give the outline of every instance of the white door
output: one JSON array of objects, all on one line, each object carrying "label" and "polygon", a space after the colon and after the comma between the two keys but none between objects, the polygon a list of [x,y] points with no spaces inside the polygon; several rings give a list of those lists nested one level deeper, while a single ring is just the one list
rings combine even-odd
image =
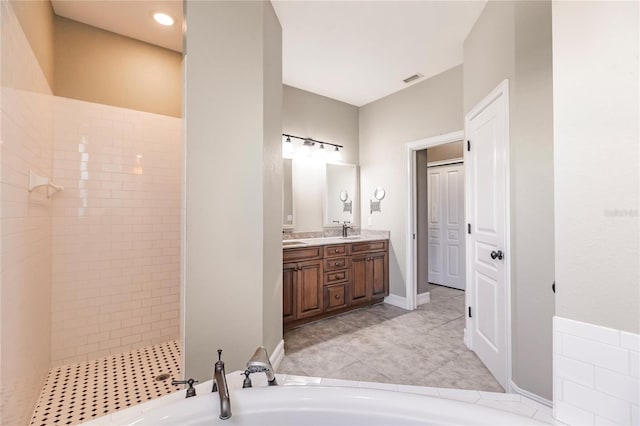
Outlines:
[{"label": "white door", "polygon": [[443,221],[442,214],[443,206],[441,200],[442,177],[439,170],[435,169],[427,169],[428,176],[427,181],[427,220],[428,224],[427,233],[428,248],[427,249],[428,281],[431,283],[444,285],[443,262],[443,240],[442,236],[443,228]]},{"label": "white door", "polygon": [[465,135],[470,149],[465,151],[465,161],[467,176],[467,219],[471,232],[467,236],[467,272],[468,276],[467,303],[470,309],[467,321],[468,344],[506,390],[510,377],[510,316],[508,312],[509,283],[508,254],[508,155],[509,133],[508,110],[508,83],[506,80],[465,117]]},{"label": "white door", "polygon": [[465,268],[464,205],[464,166],[459,164],[429,167],[428,172],[428,190],[427,194],[428,202],[428,278],[430,282],[464,290],[466,286],[465,279]]}]

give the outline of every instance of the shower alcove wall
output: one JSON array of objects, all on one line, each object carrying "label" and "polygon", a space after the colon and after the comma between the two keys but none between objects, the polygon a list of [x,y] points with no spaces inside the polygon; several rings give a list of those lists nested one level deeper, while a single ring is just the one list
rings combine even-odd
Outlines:
[{"label": "shower alcove wall", "polygon": [[51,357],[52,366],[76,363],[177,339],[179,334],[181,161],[182,157],[181,119],[70,99],[54,97],[53,179],[65,188],[64,192],[54,195],[52,202],[52,323]]}]

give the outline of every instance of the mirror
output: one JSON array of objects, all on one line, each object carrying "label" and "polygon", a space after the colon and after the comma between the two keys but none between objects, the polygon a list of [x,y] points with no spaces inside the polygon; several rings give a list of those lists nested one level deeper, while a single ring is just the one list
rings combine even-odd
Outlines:
[{"label": "mirror", "polygon": [[355,223],[358,216],[356,211],[358,204],[358,171],[356,165],[344,164],[326,164],[324,196],[323,195],[324,213],[324,226],[336,226],[345,222]]},{"label": "mirror", "polygon": [[283,159],[283,182],[282,195],[283,193],[282,201],[283,205],[282,212],[283,217],[282,218],[284,228],[294,228],[294,212],[293,189],[293,165],[291,159]]}]

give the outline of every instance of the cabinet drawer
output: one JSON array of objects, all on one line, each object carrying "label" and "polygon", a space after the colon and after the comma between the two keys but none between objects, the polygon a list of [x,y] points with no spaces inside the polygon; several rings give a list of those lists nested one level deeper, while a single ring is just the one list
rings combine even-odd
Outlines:
[{"label": "cabinet drawer", "polygon": [[351,264],[349,258],[345,257],[338,258],[324,259],[324,270],[329,271],[349,268]]},{"label": "cabinet drawer", "polygon": [[301,248],[289,249],[285,249],[283,252],[283,262],[301,261],[306,260],[310,260],[322,257],[322,247],[318,246]]},{"label": "cabinet drawer", "polygon": [[382,240],[380,241],[372,241],[357,243],[353,243],[351,246],[351,251],[353,254],[366,252],[377,251],[386,251],[388,247],[388,240]]},{"label": "cabinet drawer", "polygon": [[346,307],[347,306],[346,299],[346,293],[345,295],[346,288],[345,284],[334,285],[325,287],[325,312],[326,312]]},{"label": "cabinet drawer", "polygon": [[327,285],[343,282],[349,281],[350,275],[348,268],[343,270],[336,271],[330,272],[324,272],[324,284]]},{"label": "cabinet drawer", "polygon": [[349,246],[346,244],[341,244],[339,245],[332,245],[324,246],[324,257],[327,258],[331,257],[344,256],[350,254],[349,250]]}]

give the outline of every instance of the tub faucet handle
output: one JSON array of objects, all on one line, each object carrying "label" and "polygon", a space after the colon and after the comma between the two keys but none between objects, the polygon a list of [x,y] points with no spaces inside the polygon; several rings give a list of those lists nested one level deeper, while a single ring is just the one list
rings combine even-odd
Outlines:
[{"label": "tub faucet handle", "polygon": [[171,384],[174,386],[183,385],[188,385],[188,388],[186,392],[186,398],[196,396],[196,390],[193,385],[198,382],[198,381],[191,378],[187,380],[172,380]]},{"label": "tub faucet handle", "polygon": [[245,376],[245,378],[243,381],[243,388],[251,388],[252,386],[252,382],[250,378],[250,375],[251,373],[248,368],[247,370],[240,374]]}]

